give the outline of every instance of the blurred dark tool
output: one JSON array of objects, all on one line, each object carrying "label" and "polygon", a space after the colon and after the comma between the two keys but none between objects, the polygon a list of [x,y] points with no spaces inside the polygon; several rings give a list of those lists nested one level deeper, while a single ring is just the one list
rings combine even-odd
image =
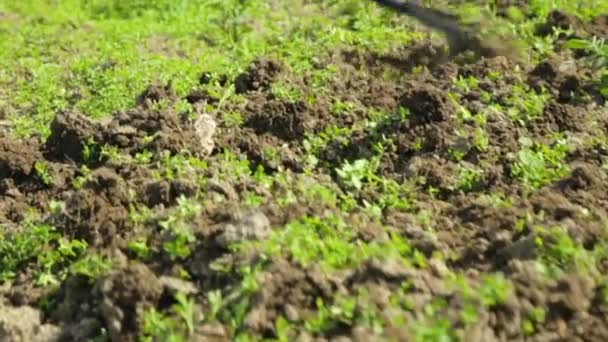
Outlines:
[{"label": "blurred dark tool", "polygon": [[498,47],[497,42],[488,41],[484,41],[460,23],[457,17],[451,14],[435,9],[424,7],[416,2],[402,2],[395,0],[372,0],[380,5],[394,10],[402,14],[415,18],[425,25],[433,29],[443,32],[446,36],[449,47],[449,56],[452,57],[460,54],[466,51],[470,51],[480,57],[495,57],[499,55],[505,55],[505,50]]}]

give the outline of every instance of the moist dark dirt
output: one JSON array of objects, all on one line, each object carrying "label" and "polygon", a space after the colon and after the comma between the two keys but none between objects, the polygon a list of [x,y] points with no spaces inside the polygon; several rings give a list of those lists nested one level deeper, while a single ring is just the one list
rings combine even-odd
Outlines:
[{"label": "moist dark dirt", "polygon": [[[591,123],[601,120],[595,107],[602,104],[593,94],[593,84],[585,70],[572,65],[576,62],[565,55],[543,61],[527,70],[526,86],[538,91],[547,90],[548,100],[542,105],[541,116],[522,126],[514,122],[501,112],[488,112],[486,130],[489,136],[489,145],[482,151],[473,145],[472,137],[455,130],[459,123],[458,110],[446,94],[452,78],[474,76],[480,80],[479,89],[462,94],[460,104],[473,113],[481,107],[482,91],[490,91],[495,102],[508,105],[511,100],[509,90],[518,81],[509,76],[509,70],[515,66],[508,60],[500,57],[468,65],[450,64],[440,66],[417,76],[415,80],[401,80],[373,97],[383,98],[377,105],[395,109],[399,106],[409,108],[408,120],[395,124],[388,122],[376,129],[386,136],[393,137],[399,146],[381,166],[382,174],[398,179],[402,175],[423,177],[423,188],[439,189],[439,197],[429,197],[426,206],[434,213],[437,240],[430,239],[416,230],[417,218],[396,213],[385,213],[385,220],[408,237],[414,246],[429,255],[436,250],[450,250],[459,255],[449,266],[472,272],[502,271],[515,280],[516,292],[506,303],[486,313],[480,324],[461,333],[476,340],[500,340],[521,338],[521,326],[526,317],[538,306],[550,308],[551,313],[534,334],[539,340],[578,338],[594,341],[607,333],[602,330],[591,338],[576,326],[581,319],[584,326],[597,326],[608,317],[591,307],[600,290],[594,280],[578,274],[568,274],[556,280],[548,281],[534,270],[531,261],[540,253],[525,223],[521,231],[513,230],[531,213],[540,216],[543,226],[564,225],[570,235],[590,250],[606,235],[602,222],[605,211],[605,196],[600,194],[605,176],[600,163],[591,164],[584,159],[603,159],[601,151],[574,151],[569,154],[570,176],[529,196],[512,180],[510,155],[520,149],[519,139],[527,136],[542,140],[554,134],[573,134],[581,137],[592,133]],[[352,140],[344,147],[328,146],[329,150],[321,154],[330,163],[368,157],[375,131],[353,131]],[[455,150],[462,152],[462,159],[483,169],[483,175],[472,192],[455,191],[455,176],[458,164],[452,157]],[[381,59],[357,55],[350,52],[341,56],[345,68],[367,68],[371,75],[387,66],[400,71],[409,67],[407,62],[398,63],[396,57]],[[489,188],[510,197],[515,205],[501,206],[491,202],[484,194]],[[256,314],[272,316],[277,309],[269,298],[264,309],[256,309]],[[254,330],[266,335],[271,327],[255,320]],[[292,143],[303,137],[290,133],[278,138]],[[377,291],[390,291],[392,286],[385,283],[372,286]],[[356,288],[371,286],[360,278],[354,282]],[[499,79],[489,77],[488,71],[497,71],[505,76]],[[330,334],[356,336],[354,331],[345,332],[337,330]],[[298,317],[295,310],[282,308],[291,316]],[[592,211],[595,218],[590,221],[584,210]],[[420,290],[428,295],[439,288]],[[341,285],[349,288],[347,280],[343,279]],[[306,118],[308,110],[302,110],[302,118]],[[312,120],[307,129],[312,130],[315,124]],[[301,302],[299,306],[306,307],[311,303]],[[269,124],[256,122],[263,127]]]},{"label": "moist dark dirt", "polygon": [[[242,326],[260,336],[274,336],[279,315],[297,323],[313,318],[318,297],[329,303],[336,294],[353,295],[365,291],[386,322],[392,321],[391,296],[408,280],[410,305],[405,322],[422,320],[425,307],[435,297],[447,303],[438,314],[449,319],[461,338],[474,341],[523,340],[522,325],[538,306],[547,309],[545,320],[536,324],[533,339],[597,341],[608,339],[608,307],[601,301],[602,285],[586,273],[566,273],[554,279],[543,276],[533,262],[541,253],[530,223],[547,227],[563,226],[571,238],[591,251],[606,238],[605,223],[608,206],[608,181],[604,167],[608,153],[600,146],[579,145],[565,157],[571,172],[530,195],[512,176],[513,155],[521,149],[522,137],[545,141],[558,134],[583,139],[608,133],[608,123],[599,109],[605,100],[599,96],[588,70],[571,54],[558,50],[554,56],[524,69],[521,83],[513,74],[516,62],[500,56],[467,64],[456,62],[432,65],[437,48],[426,43],[381,55],[352,51],[334,51],[314,62],[319,71],[334,65],[338,71],[326,80],[322,91],[315,87],[311,75],[297,75],[279,60],[261,56],[232,81],[243,102],[227,104],[222,111],[240,113],[243,125],[231,126],[219,115],[212,153],[206,153],[194,123],[172,106],[179,99],[171,85],[152,84],[138,97],[134,108],[116,113],[102,123],[88,119],[85,114],[69,111],[57,113],[47,141],[0,136],[0,222],[9,233],[17,231],[29,207],[46,213],[51,200],[62,200],[62,209],[43,218],[68,239],[82,239],[93,249],[119,260],[113,271],[92,283],[82,276],[70,275],[53,292],[34,285],[31,272],[24,271],[0,293],[11,307],[35,307],[46,297],[55,301],[38,324],[49,324],[62,330],[63,340],[84,340],[106,330],[113,341],[133,341],[140,332],[144,309],[166,309],[173,303],[170,294],[178,289],[201,293],[234,285],[237,280],[212,268],[213,261],[228,260],[236,265],[245,262],[225,247],[226,231],[240,227],[234,213],[247,195],[254,194],[266,200],[274,199],[275,188],[264,188],[216,166],[218,155],[226,149],[247,158],[253,171],[260,165],[269,173],[283,171],[294,177],[305,177],[307,139],[334,127],[351,129],[347,136],[330,141],[315,154],[319,161],[310,178],[340,192],[334,169],[344,162],[371,157],[380,136],[395,147],[385,152],[377,174],[399,182],[414,180],[417,199],[411,212],[390,209],[380,213],[379,221],[427,257],[438,251],[452,257],[423,269],[406,267],[396,262],[371,260],[345,272],[329,275],[314,265],[305,267],[287,257],[272,258],[258,280],[259,290],[253,296]],[[162,250],[165,237],[159,223],[171,217],[171,209],[182,199],[204,196],[202,212],[190,220],[198,240],[191,257],[177,261],[157,254],[141,261],[127,245],[144,230],[154,231],[148,245]],[[479,311],[478,323],[465,327],[461,317],[463,296],[446,288],[442,280],[448,268],[464,272],[470,282],[479,282],[484,272],[503,272],[516,288],[504,303]],[[276,228],[304,215],[314,215],[332,209],[322,204],[298,202],[280,207],[273,200],[251,215]],[[499,108],[513,106],[512,88],[516,85],[547,94],[538,117],[521,124]],[[605,34],[606,19],[603,15],[586,24],[560,12],[553,12],[537,33],[546,35],[551,27],[576,27],[579,35]],[[210,164],[207,170],[186,170],[171,179],[157,176],[164,171],[151,165],[179,154],[197,156]],[[297,334],[302,339],[373,341],[373,333],[361,325],[338,324],[320,337],[300,330]],[[352,215],[361,241],[381,241],[387,237],[379,222]],[[227,326],[205,326],[195,333],[202,338],[230,340]],[[481,175],[465,190],[459,185],[459,170],[463,165],[479,170]],[[484,114],[487,144],[480,146],[475,135],[476,124],[466,114]],[[183,98],[190,103],[218,104],[218,99],[197,88]],[[412,337],[400,325],[389,323],[384,330],[385,337],[408,341]],[[468,89],[455,89],[454,79],[476,77],[479,86]],[[371,128],[366,125],[370,108],[388,114]],[[154,212],[147,221],[139,222],[135,211],[143,205]],[[144,151],[151,152],[152,163],[146,166],[134,161]],[[125,159],[116,160],[101,152],[109,147],[117,149]],[[300,94],[295,99],[277,92],[277,84]],[[177,276],[182,269],[190,271],[191,279],[165,280]],[[520,6],[526,1],[500,1],[499,7]],[[408,111],[405,119],[394,119],[400,108]],[[211,81],[208,73],[202,73],[201,86]],[[411,68],[422,63],[428,66],[414,73]],[[261,230],[241,233],[245,236],[265,233]],[[209,306],[205,299],[197,298],[199,306]],[[336,110],[338,104],[347,104],[347,110]],[[425,220],[415,212],[426,212]]]},{"label": "moist dark dirt", "polygon": [[562,34],[560,38],[574,38],[572,37],[587,38],[592,36],[601,37],[605,37],[608,32],[608,16],[604,14],[599,14],[593,18],[590,22],[586,22],[568,13],[558,10],[553,10],[548,15],[545,22],[541,24],[537,27],[536,34],[543,36],[552,34],[555,29],[565,30],[563,31],[574,30],[573,34],[569,36]]}]

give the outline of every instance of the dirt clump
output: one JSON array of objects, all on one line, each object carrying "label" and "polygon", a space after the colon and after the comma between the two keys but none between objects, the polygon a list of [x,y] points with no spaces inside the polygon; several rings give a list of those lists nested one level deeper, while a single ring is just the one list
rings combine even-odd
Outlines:
[{"label": "dirt clump", "polygon": [[537,91],[545,90],[550,92],[558,103],[568,103],[576,105],[585,104],[589,102],[584,95],[592,95],[596,92],[594,83],[588,79],[588,72],[583,68],[577,67],[574,60],[555,57],[540,62],[529,72],[527,81],[530,86]]},{"label": "dirt clump", "polygon": [[[0,223],[18,227],[30,207],[44,212],[41,221],[55,227],[66,240],[83,239],[93,253],[117,254],[118,263],[96,281],[68,272],[53,294],[34,287],[30,268],[25,267],[0,294],[16,306],[53,302],[47,317],[30,319],[39,326],[47,319],[77,341],[107,332],[112,340],[131,341],[140,333],[143,310],[153,308],[166,314],[177,291],[187,293],[201,306],[213,305],[203,295],[218,289],[229,306],[234,292],[249,304],[242,313],[242,329],[259,337],[277,337],[277,318],[285,317],[298,336],[340,341],[373,340],[377,337],[362,321],[383,322],[383,335],[401,340],[412,340],[410,328],[393,323],[396,316],[418,327],[435,328],[439,318],[464,340],[524,340],[523,328],[543,307],[546,320],[535,322],[532,339],[590,339],[582,329],[593,329],[594,336],[604,336],[608,310],[600,300],[603,285],[594,277],[566,272],[551,279],[536,267],[554,256],[549,248],[566,240],[581,246],[582,255],[604,244],[608,193],[605,165],[608,155],[601,143],[587,144],[589,138],[600,137],[608,128],[595,103],[584,96],[593,88],[589,71],[563,50],[521,73],[507,57],[485,58],[469,63],[454,61],[432,66],[420,63],[439,54],[439,48],[424,42],[382,54],[338,50],[310,61],[313,67],[303,73],[292,72],[282,60],[266,57],[255,58],[233,83],[239,96],[223,101],[216,114],[206,113],[207,105],[219,106],[221,102],[210,89],[212,80],[229,86],[227,76],[202,73],[199,86],[180,99],[170,84],[153,83],[138,96],[135,107],[119,111],[98,123],[76,112],[59,112],[52,123],[50,137],[43,145],[37,140],[0,136]],[[307,241],[295,246],[269,245],[282,251],[283,256],[261,255],[257,249],[240,255],[231,249],[234,243],[264,241],[300,217],[318,217],[335,211],[347,214],[348,235],[321,239],[323,252],[355,264],[349,268],[326,273],[319,264],[301,265],[296,252],[289,255],[284,249],[308,248]],[[525,141],[551,142],[563,132],[585,142],[562,161],[569,170],[562,178],[532,191],[512,173]],[[193,209],[180,201],[184,196],[196,203],[196,214],[184,222],[196,240],[186,242],[188,256],[175,260],[165,244],[172,231],[159,229],[159,223]],[[337,297],[355,298],[353,323],[327,316],[335,325],[311,336],[303,325],[319,321],[319,299],[333,315]],[[495,302],[474,307],[476,322],[464,324],[472,301],[480,300],[476,288],[460,288],[461,284],[481,285],[494,272],[502,273],[514,289],[503,299],[500,281],[478,292]],[[194,335],[204,340],[230,340],[229,321],[216,322],[197,327]],[[239,291],[244,279],[232,271],[262,261],[255,294]],[[588,26],[562,12],[553,11],[539,34],[547,34],[550,27],[576,27],[591,32]],[[378,169],[351,169],[353,178],[338,177],[336,170],[357,159],[379,160]],[[175,107],[179,99],[191,104],[199,118],[193,122]],[[0,334],[24,330],[0,317]],[[399,258],[384,258],[383,243],[392,243]],[[497,7],[526,6],[526,1],[498,1]],[[101,149],[115,147],[120,158],[103,157]],[[165,158],[181,153],[185,162],[169,165]],[[44,182],[38,161],[43,161],[50,181]],[[142,237],[149,260],[138,253]],[[60,204],[48,213],[51,198]],[[148,163],[139,159],[144,151],[151,157]],[[543,163],[531,165],[532,171],[545,168]],[[600,17],[594,23],[599,27],[606,22]]]},{"label": "dirt clump", "polygon": [[586,31],[591,35],[598,37],[608,37],[608,15],[604,14],[601,14],[594,17],[590,23],[586,27]]},{"label": "dirt clump", "polygon": [[154,181],[148,181],[139,188],[139,197],[142,203],[149,207],[153,208],[160,204],[166,207],[174,205],[179,197],[183,196],[187,198],[195,196],[197,192],[198,188],[197,184],[189,180],[176,179],[169,181],[162,180]]},{"label": "dirt clump", "polygon": [[52,297],[56,304],[48,313],[47,320],[62,327],[63,333],[63,340],[74,341],[85,340],[101,334],[104,325],[98,312],[98,308],[95,297],[91,296],[94,286],[86,277],[73,275],[65,279]]},{"label": "dirt clump", "polygon": [[538,25],[535,33],[540,36],[546,36],[552,34],[554,29],[566,30],[572,30],[575,32],[568,36],[564,33],[560,33],[559,39],[580,38],[589,38],[592,36],[601,37],[605,37],[608,32],[608,15],[602,14],[595,16],[590,22],[586,22],[573,15],[560,10],[552,10],[548,15],[545,22]]},{"label": "dirt clump", "polygon": [[[302,166],[298,159],[302,154],[302,149],[299,145],[299,141],[293,141],[287,142],[278,137],[268,133],[258,135],[253,128],[245,127],[217,137],[216,144],[218,151],[229,147],[247,156],[252,170],[254,170],[260,165],[269,172],[273,172],[280,169],[286,169],[298,172],[302,170]],[[289,136],[290,133],[281,132],[279,136]]]},{"label": "dirt clump", "polygon": [[0,223],[13,226],[21,221],[29,209],[46,210],[49,199],[56,196],[67,188],[75,173],[75,165],[59,163],[45,159],[45,152],[44,145],[36,138],[29,138],[19,139],[10,135],[0,137]]},{"label": "dirt clump", "polygon": [[51,134],[45,144],[45,149],[50,157],[54,158],[61,161],[71,161],[79,163],[86,162],[83,150],[89,142],[96,143],[104,141],[103,136],[104,131],[99,124],[95,122],[86,116],[76,112],[68,111],[63,111],[56,114],[50,126]]},{"label": "dirt clump", "polygon": [[147,307],[156,307],[163,294],[164,289],[162,284],[153,272],[143,264],[134,264],[116,271],[100,280],[95,291],[100,295],[100,304],[99,309],[112,340],[135,340],[133,334],[139,331],[143,310]]},{"label": "dirt clump", "polygon": [[29,341],[34,342],[58,342],[62,340],[62,332],[60,327],[43,322],[43,314],[38,310],[29,306],[23,306],[15,307],[6,305],[0,302],[0,341],[23,342]]},{"label": "dirt clump", "polygon": [[[23,215],[33,200],[37,200],[35,195],[28,196],[28,190],[35,190],[40,186],[36,186],[37,182],[36,172],[34,168],[36,163],[42,160],[42,154],[39,150],[39,143],[35,140],[29,139],[20,141],[10,135],[0,137],[0,223],[5,224],[11,224],[20,221]],[[34,184],[34,189],[27,189],[33,186]]]},{"label": "dirt clump", "polygon": [[127,220],[129,213],[129,197],[124,180],[109,168],[100,168],[92,173],[88,180],[82,188],[67,195],[65,200],[66,206],[59,214],[52,218],[53,222],[69,236],[76,238],[83,239],[93,246],[108,246],[119,242],[128,235]]},{"label": "dirt clump", "polygon": [[159,83],[155,83],[148,86],[136,99],[136,104],[146,107],[150,107],[151,105],[159,102],[164,101],[174,102],[177,98],[176,94],[170,83],[164,85]]},{"label": "dirt clump", "polygon": [[209,93],[209,92],[205,90],[195,89],[190,92],[185,98],[187,102],[191,104],[195,104],[201,102],[203,102],[207,104],[217,104],[220,100]]},{"label": "dirt clump", "polygon": [[245,127],[250,127],[258,134],[269,133],[283,140],[288,141],[296,139],[303,139],[304,135],[312,129],[316,123],[314,119],[310,114],[310,108],[302,101],[290,102],[279,100],[264,100],[259,102],[250,101],[245,108],[246,118]]},{"label": "dirt clump", "polygon": [[[531,262],[512,261],[508,267],[509,276],[515,286],[516,301],[509,301],[504,310],[498,311],[495,329],[504,333],[506,338],[515,338],[519,333],[519,324],[532,313],[535,307],[549,308],[545,319],[536,336],[551,336],[555,339],[578,339],[591,341],[584,330],[577,327],[584,326],[592,326],[606,317],[595,317],[587,314],[595,297],[597,288],[593,279],[584,275],[567,273],[554,280],[550,280],[540,275]],[[603,328],[595,333],[600,336],[607,334]]]},{"label": "dirt clump", "polygon": [[107,127],[106,141],[128,152],[139,152],[146,148],[155,151],[161,152],[166,150],[174,154],[186,150],[190,151],[195,154],[201,153],[200,139],[192,128],[182,123],[177,113],[170,109],[162,110],[138,108],[120,112],[115,115]]},{"label": "dirt clump", "polygon": [[249,65],[246,71],[238,76],[237,77],[234,82],[236,92],[240,94],[251,91],[262,91],[268,89],[276,78],[284,69],[284,67],[282,63],[274,59],[264,58],[257,58]]},{"label": "dirt clump", "polygon": [[588,123],[587,112],[582,108],[567,104],[563,104],[552,101],[544,106],[542,120],[536,121],[530,125],[530,129],[534,131],[538,134],[546,134],[562,132],[571,132],[573,133],[586,131]]},{"label": "dirt clump", "polygon": [[563,11],[559,10],[552,10],[548,15],[544,23],[538,25],[536,29],[536,34],[542,36],[546,36],[552,34],[554,29],[566,30],[573,29],[577,29],[581,27],[581,22],[575,17]]},{"label": "dirt clump", "polygon": [[[201,145],[202,139],[197,133],[195,128],[191,123],[187,123],[185,119],[171,107],[177,98],[170,84],[163,86],[153,84],[144,90],[137,100],[138,106],[131,109],[119,111],[107,119],[100,121],[94,121],[79,113],[71,112],[58,112],[51,124],[51,134],[45,145],[46,154],[56,160],[91,164],[95,166],[101,164],[100,148],[105,144],[114,146],[127,153],[134,153],[149,149],[160,152],[166,150],[173,154],[186,150],[190,151],[194,154],[207,155],[207,151]],[[167,100],[168,107],[161,109],[151,106],[162,100]]]},{"label": "dirt clump", "polygon": [[454,165],[448,161],[443,160],[432,156],[424,157],[415,156],[409,160],[406,171],[408,176],[413,177],[422,177],[425,187],[433,187],[443,191],[449,191],[455,186],[454,171]]},{"label": "dirt clump", "polygon": [[291,320],[298,320],[305,319],[315,308],[315,299],[319,297],[324,298],[330,298],[335,289],[331,282],[326,278],[320,270],[312,269],[304,269],[295,265],[284,259],[275,259],[269,267],[259,276],[260,292],[253,298],[253,308],[248,314],[245,320],[245,325],[253,331],[263,334],[274,332],[274,321],[280,315]]},{"label": "dirt clump", "polygon": [[558,221],[568,218],[574,218],[580,210],[580,208],[574,205],[564,196],[558,192],[551,191],[551,189],[543,189],[535,193],[529,198],[533,209],[537,212],[545,212]]},{"label": "dirt clump", "polygon": [[[398,96],[398,88],[392,82],[388,82],[371,78],[372,79],[363,79],[359,80],[355,79],[346,81],[343,85],[336,84],[337,89],[335,90],[342,95],[340,95],[341,99],[353,103],[360,102],[362,106],[376,108],[380,110],[385,110],[393,108],[396,105]],[[344,91],[348,89],[350,91]]]},{"label": "dirt clump", "polygon": [[21,140],[9,135],[0,137],[0,178],[24,179],[23,178],[31,175],[36,161],[40,161],[42,157],[39,144],[36,139],[27,139]]},{"label": "dirt clump", "polygon": [[434,87],[424,84],[412,84],[401,99],[400,104],[406,108],[410,109],[411,113],[410,122],[415,125],[420,125],[446,121],[453,112],[453,109],[446,96],[442,91]]},{"label": "dirt clump", "polygon": [[606,182],[608,177],[600,166],[585,162],[575,162],[572,166],[570,175],[555,184],[554,188],[562,193],[572,202],[584,207],[596,209],[600,212],[604,211],[608,209],[608,197],[606,194],[607,189]]}]

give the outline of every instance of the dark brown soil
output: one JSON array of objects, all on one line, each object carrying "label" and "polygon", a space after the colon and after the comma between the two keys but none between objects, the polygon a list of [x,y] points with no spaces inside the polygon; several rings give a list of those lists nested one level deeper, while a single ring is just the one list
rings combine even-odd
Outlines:
[{"label": "dark brown soil", "polygon": [[[547,17],[545,22],[538,26],[536,33],[542,36],[552,34],[554,29],[569,30],[575,31],[571,37],[588,37],[592,36],[601,37],[605,37],[608,30],[608,16],[605,14],[599,14],[589,22],[585,22],[574,16],[565,12],[558,10],[553,10]],[[566,38],[563,34],[562,37]]]},{"label": "dark brown soil", "polygon": [[[310,187],[306,177],[339,193],[342,185],[334,170],[344,162],[371,157],[379,141],[391,141],[376,174],[396,182],[412,182],[416,199],[409,210],[386,209],[373,219],[360,212],[349,215],[357,239],[367,242],[387,239],[387,230],[407,239],[410,246],[429,258],[438,252],[450,257],[432,260],[426,268],[408,267],[394,260],[369,260],[347,271],[328,274],[315,265],[304,266],[287,256],[267,259],[243,320],[243,328],[257,336],[275,337],[278,316],[299,323],[314,318],[318,298],[330,303],[337,294],[355,296],[365,291],[368,299],[357,304],[361,311],[373,306],[380,313],[385,336],[407,341],[412,338],[403,326],[391,322],[391,296],[407,281],[411,301],[405,322],[420,320],[430,300],[440,299],[447,303],[436,315],[447,318],[463,340],[485,341],[525,340],[522,325],[538,306],[547,309],[544,321],[537,323],[530,339],[597,341],[608,339],[608,306],[600,300],[602,288],[596,276],[571,272],[550,278],[540,273],[534,261],[541,253],[532,226],[564,227],[570,237],[590,251],[605,241],[608,206],[608,179],[604,168],[608,153],[600,144],[580,144],[567,154],[568,175],[531,193],[512,177],[512,155],[520,150],[522,138],[549,141],[558,134],[580,139],[608,134],[608,123],[598,107],[602,105],[588,71],[564,51],[523,70],[521,83],[513,72],[516,62],[505,57],[431,65],[417,73],[410,73],[421,57],[434,56],[434,46],[424,45],[381,56],[353,51],[335,51],[316,60],[318,70],[335,64],[339,72],[328,80],[323,93],[312,87],[309,75],[296,75],[282,61],[260,56],[233,83],[243,102],[227,104],[222,110],[242,113],[243,125],[231,127],[219,117],[212,152],[208,154],[196,125],[171,106],[179,99],[170,85],[152,85],[141,93],[134,108],[113,114],[108,121],[96,122],[77,112],[57,112],[48,141],[20,140],[8,135],[0,136],[0,221],[8,232],[17,231],[29,207],[46,213],[51,200],[62,200],[64,207],[40,220],[53,225],[67,239],[83,239],[91,249],[118,260],[111,272],[92,282],[81,275],[70,275],[52,290],[34,286],[31,272],[24,270],[0,294],[12,307],[36,306],[45,298],[54,298],[42,321],[61,327],[65,341],[85,340],[106,331],[112,341],[135,341],[147,308],[167,309],[173,302],[169,294],[178,288],[195,293],[231,289],[240,279],[212,268],[213,261],[226,260],[235,267],[259,258],[232,254],[226,243],[267,236],[268,231],[305,215],[318,215],[333,209],[330,204],[300,198],[282,207],[275,203],[285,184],[265,186],[218,166],[224,149],[247,158],[251,172],[262,166],[270,175],[280,171]],[[196,198],[202,212],[188,219],[197,239],[188,258],[174,260],[161,254],[139,260],[128,247],[129,241],[149,230],[149,245],[161,250],[167,237],[160,227],[183,198]],[[445,287],[448,269],[464,273],[469,282],[478,283],[486,272],[501,272],[514,284],[514,292],[503,303],[479,309],[477,323],[466,327],[460,314],[464,305],[463,294]],[[515,85],[548,95],[537,117],[520,123],[499,110],[488,110],[489,103],[510,107]],[[358,324],[337,324],[318,336],[300,330],[293,337],[363,341],[376,338],[368,327]],[[563,13],[554,11],[537,33],[544,36],[551,27],[576,27],[586,34],[606,34],[606,16],[586,25]],[[319,163],[305,173],[307,138],[333,127],[353,130],[348,136],[330,141],[316,153]],[[208,163],[206,170],[187,169],[169,179],[159,176],[163,159],[180,154],[199,157]],[[194,334],[204,339],[230,340],[228,324],[201,328]],[[482,128],[488,138],[484,148],[475,143],[476,122],[463,116],[463,109],[474,115],[487,110]],[[458,185],[458,172],[462,164],[482,171],[476,183],[465,189]],[[218,104],[218,99],[197,88],[184,99],[190,103]],[[281,97],[271,88],[277,81],[294,89],[301,95],[296,99]],[[241,211],[244,201],[251,193],[265,200],[256,211]],[[472,89],[456,89],[453,80],[473,76],[480,82]],[[372,127],[365,124],[370,108],[388,114]],[[152,163],[143,166],[134,161],[138,153],[150,151]],[[100,152],[107,146],[117,149],[125,159],[115,160]],[[145,207],[153,212],[142,222],[137,220],[136,210]],[[35,170],[38,161],[46,164],[50,182]],[[370,190],[355,201],[382,196],[381,190]],[[350,104],[348,111],[336,113],[333,109],[337,101]],[[526,1],[499,1],[497,6],[522,5]],[[409,112],[404,120],[393,118],[401,107]],[[208,300],[198,295],[197,306],[209,307]],[[201,86],[211,81],[209,74],[201,75]],[[192,278],[175,280],[186,269]],[[489,195],[503,195],[503,202]]]}]

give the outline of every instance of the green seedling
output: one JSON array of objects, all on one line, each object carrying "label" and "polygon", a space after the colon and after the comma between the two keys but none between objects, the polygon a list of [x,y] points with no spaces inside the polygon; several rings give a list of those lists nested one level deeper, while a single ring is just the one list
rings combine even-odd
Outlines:
[{"label": "green seedling", "polygon": [[44,185],[48,186],[52,185],[53,181],[53,179],[49,172],[48,168],[48,164],[44,161],[39,160],[35,162],[34,167],[35,170],[37,175],[40,179]]},{"label": "green seedling", "polygon": [[558,140],[554,146],[550,147],[542,144],[534,143],[531,146],[525,147],[517,153],[516,160],[513,165],[511,172],[512,176],[521,180],[529,189],[537,189],[542,186],[550,183],[565,176],[569,171],[569,169],[563,160],[569,150],[568,146],[564,141]]}]

